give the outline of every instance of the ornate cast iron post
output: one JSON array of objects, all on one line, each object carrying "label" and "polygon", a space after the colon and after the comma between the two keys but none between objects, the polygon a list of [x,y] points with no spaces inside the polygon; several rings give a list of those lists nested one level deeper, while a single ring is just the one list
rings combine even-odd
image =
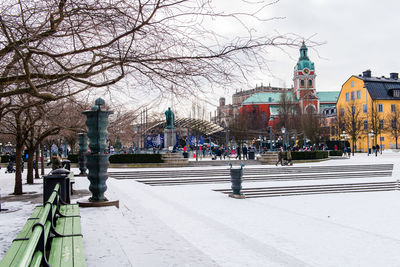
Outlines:
[{"label": "ornate cast iron post", "polygon": [[78,158],[79,168],[80,172],[79,176],[87,176],[86,169],[87,171],[86,162],[87,164],[86,152],[87,154],[88,141],[87,134],[85,133],[79,133],[78,136],[79,151]]},{"label": "ornate cast iron post", "polygon": [[107,128],[109,115],[113,113],[112,111],[102,110],[101,107],[105,105],[105,101],[101,97],[95,100],[95,104],[90,111],[84,111],[83,114],[87,116],[86,124],[88,128],[88,133],[90,153],[87,153],[87,168],[89,171],[87,176],[90,182],[89,190],[93,195],[89,198],[89,202],[79,202],[80,206],[105,206],[114,205],[118,207],[119,203],[118,200],[114,201],[110,201],[103,195],[107,189],[106,181],[108,178],[107,170],[110,162],[108,161],[109,155],[104,153],[107,145],[106,140],[108,135]]}]

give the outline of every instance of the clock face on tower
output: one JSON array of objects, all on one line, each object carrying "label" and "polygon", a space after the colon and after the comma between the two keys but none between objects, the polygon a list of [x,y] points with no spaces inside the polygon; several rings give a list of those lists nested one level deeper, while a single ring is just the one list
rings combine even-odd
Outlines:
[{"label": "clock face on tower", "polygon": [[306,74],[310,73],[309,72],[309,69],[306,68],[302,71]]}]

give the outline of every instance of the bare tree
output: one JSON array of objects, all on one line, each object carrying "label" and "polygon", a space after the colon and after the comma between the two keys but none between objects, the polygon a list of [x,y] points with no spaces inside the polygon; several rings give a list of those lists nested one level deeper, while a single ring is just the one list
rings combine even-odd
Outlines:
[{"label": "bare tree", "polygon": [[361,134],[363,130],[363,126],[364,116],[361,109],[359,105],[358,105],[353,101],[348,103],[345,107],[345,111],[343,119],[343,124],[345,131],[350,137],[352,141],[352,153],[354,156],[354,151],[356,147],[356,142],[358,138]]},{"label": "bare tree", "polygon": [[395,110],[388,115],[387,118],[390,123],[390,125],[387,125],[387,130],[390,134],[395,140],[396,144],[396,149],[398,149],[398,140],[400,136],[400,107],[397,105],[395,105]]},{"label": "bare tree", "polygon": [[300,110],[299,106],[296,100],[295,94],[291,91],[284,91],[281,93],[278,112],[278,122],[275,126],[275,132],[279,133],[283,127],[286,129],[287,134],[289,137],[294,134],[297,136],[297,130],[301,127],[299,118],[301,117]]},{"label": "bare tree", "polygon": [[[179,0],[160,0],[138,1],[119,0],[113,1],[71,0],[44,0],[40,1],[22,0],[9,0],[0,6],[0,70],[0,89],[1,107],[7,105],[6,97],[19,94],[28,94],[44,100],[55,100],[81,92],[90,88],[110,87],[128,75],[135,87],[130,89],[157,88],[162,92],[185,93],[197,92],[205,83],[216,84],[230,83],[237,73],[243,78],[256,65],[264,65],[263,57],[269,48],[276,47],[298,46],[298,38],[279,35],[260,35],[245,24],[251,19],[263,23],[272,19],[259,17],[268,6],[276,3],[260,1],[256,2],[243,1],[244,5],[252,7],[255,11],[247,14],[240,11],[236,13],[219,12],[214,8],[211,0],[202,0],[191,2]],[[231,28],[244,28],[242,36],[227,37],[214,30],[213,24],[217,20],[228,20]]]},{"label": "bare tree", "polygon": [[385,128],[385,127],[384,123],[382,126],[381,121],[385,119],[384,118],[383,112],[379,112],[379,105],[380,104],[375,101],[374,100],[370,106],[370,107],[368,115],[369,117],[369,128],[373,131],[374,135],[373,137],[374,139],[374,145],[376,146],[378,143],[378,136],[383,132]]}]

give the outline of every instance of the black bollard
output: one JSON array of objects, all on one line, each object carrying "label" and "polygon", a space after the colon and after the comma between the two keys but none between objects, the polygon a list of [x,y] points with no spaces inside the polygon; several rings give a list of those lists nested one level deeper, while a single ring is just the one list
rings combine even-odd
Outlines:
[{"label": "black bollard", "polygon": [[243,162],[240,166],[240,168],[232,168],[232,164],[230,162],[230,172],[232,187],[231,185],[232,190],[232,194],[229,194],[229,197],[240,199],[244,199],[245,198],[244,194],[241,193],[242,185],[243,168],[244,166]]}]

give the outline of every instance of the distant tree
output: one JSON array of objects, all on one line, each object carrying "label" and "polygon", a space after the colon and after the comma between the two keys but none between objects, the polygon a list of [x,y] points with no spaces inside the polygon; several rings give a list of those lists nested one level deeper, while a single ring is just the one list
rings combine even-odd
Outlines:
[{"label": "distant tree", "polygon": [[361,134],[363,130],[364,114],[363,116],[362,111],[359,105],[358,105],[353,101],[348,103],[345,107],[345,112],[343,118],[343,122],[344,130],[349,136],[352,141],[352,153],[354,156],[354,151],[356,147],[356,142],[358,138]]},{"label": "distant tree", "polygon": [[298,103],[297,103],[295,94],[291,91],[284,91],[281,93],[278,112],[278,120],[275,126],[274,132],[281,133],[281,129],[284,127],[288,136],[295,135],[297,136],[297,132],[300,127],[300,123],[299,119],[301,115]]},{"label": "distant tree", "polygon": [[[380,104],[375,101],[373,101],[368,112],[369,122],[369,130],[370,128],[373,132],[374,134],[373,138],[375,147],[378,143],[378,136],[380,136],[385,130],[387,128],[384,122],[384,114],[383,112],[379,112],[379,105]],[[381,123],[383,120],[383,124]]]},{"label": "distant tree", "polygon": [[400,107],[399,105],[395,105],[395,111],[388,114],[387,119],[388,119],[387,130],[390,134],[393,139],[395,139],[396,145],[396,149],[398,149],[398,140],[400,136]]}]

